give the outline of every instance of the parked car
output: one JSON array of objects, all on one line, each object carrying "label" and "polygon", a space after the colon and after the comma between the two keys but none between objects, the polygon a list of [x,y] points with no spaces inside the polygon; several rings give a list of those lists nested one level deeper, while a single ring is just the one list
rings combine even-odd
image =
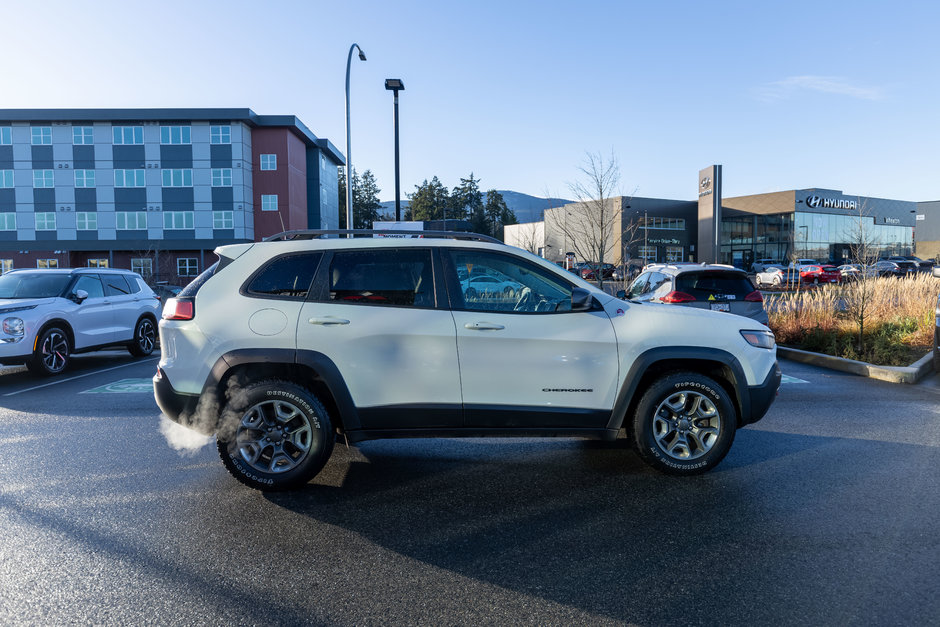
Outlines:
[{"label": "parked car", "polygon": [[607,263],[601,264],[589,263],[581,266],[579,270],[581,278],[589,281],[598,280],[598,272],[599,266],[601,276],[605,281],[613,278],[614,268],[613,264]]},{"label": "parked car", "polygon": [[823,283],[841,283],[841,273],[835,266],[829,265],[806,265],[801,267],[800,272],[800,278],[803,283],[817,285]]},{"label": "parked car", "polygon": [[935,262],[931,260],[924,260],[916,256],[910,255],[906,255],[902,256],[896,256],[888,257],[886,260],[898,262],[911,262],[915,264],[917,268],[917,271],[929,273],[935,265]]},{"label": "parked car", "polygon": [[157,318],[160,313],[159,299],[137,273],[117,269],[84,268],[80,269],[60,269],[12,270],[0,276],[0,364],[25,364],[31,373],[45,376],[59,374],[67,368],[73,354],[114,347],[124,347],[134,356],[148,356],[156,346]]},{"label": "parked car", "polygon": [[768,270],[770,266],[779,266],[783,265],[776,260],[767,258],[768,259],[758,259],[751,264],[750,272],[755,273],[764,272]]},{"label": "parked car", "polygon": [[153,291],[163,304],[170,298],[176,297],[183,288],[179,286],[160,283],[150,286]]},{"label": "parked car", "polygon": [[862,266],[859,264],[844,264],[837,267],[841,276],[841,281],[845,283],[850,281],[857,280],[862,276]]},{"label": "parked car", "polygon": [[[935,311],[935,331],[933,357],[933,363],[935,372],[940,373],[940,293],[938,293],[937,305]],[[940,266],[934,266],[932,269],[932,273],[934,277],[940,278]]]},{"label": "parked car", "polygon": [[[157,404],[170,419],[216,437],[222,462],[238,481],[263,491],[300,488],[325,466],[337,436],[349,442],[391,437],[568,436],[613,440],[624,427],[641,458],[664,474],[693,475],[715,467],[729,450],[736,430],[761,418],[773,401],[781,380],[773,334],[755,320],[684,307],[622,302],[539,257],[484,236],[426,231],[421,239],[337,238],[334,231],[290,232],[259,242],[217,247],[218,261],[167,303],[160,326],[162,356],[153,382]],[[458,270],[498,272],[523,286],[514,302],[467,299]]]},{"label": "parked car", "polygon": [[884,260],[880,260],[868,268],[868,273],[870,276],[885,277],[901,277],[909,275],[909,271],[905,269],[902,269],[898,262]]},{"label": "parked car", "polygon": [[755,280],[759,288],[768,287],[791,287],[800,283],[800,274],[796,269],[784,268],[780,266],[769,266],[764,270],[757,273]]},{"label": "parked car", "polygon": [[701,309],[731,313],[750,318],[766,325],[769,319],[763,305],[763,297],[750,281],[745,271],[727,265],[713,264],[689,264],[679,265],[651,264],[631,285],[629,289],[619,296],[635,302],[652,302],[681,305]]},{"label": "parked car", "polygon": [[513,298],[522,287],[518,282],[507,279],[509,278],[490,275],[480,275],[474,274],[461,281],[461,286],[466,297],[471,299],[500,297]]},{"label": "parked car", "polygon": [[799,258],[792,262],[787,266],[790,268],[795,268],[800,269],[805,266],[810,265],[816,265],[820,263],[814,259],[806,258]]}]

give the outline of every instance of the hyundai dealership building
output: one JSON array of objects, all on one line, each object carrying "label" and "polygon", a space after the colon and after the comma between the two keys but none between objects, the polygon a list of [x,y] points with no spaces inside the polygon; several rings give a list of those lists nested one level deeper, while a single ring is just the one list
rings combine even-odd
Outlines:
[{"label": "hyundai dealership building", "polygon": [[[914,202],[853,195],[835,189],[811,188],[727,198],[721,195],[722,167],[716,165],[700,170],[697,182],[698,198],[694,200],[677,200],[617,197],[609,201],[619,214],[618,225],[611,230],[604,260],[615,264],[630,259],[642,259],[648,262],[674,262],[693,261],[718,262],[748,269],[756,259],[770,259],[781,262],[796,257],[843,263],[851,262],[851,245],[862,237],[876,248],[879,256],[916,254],[924,258],[933,258],[940,253],[940,202]],[[545,211],[544,238],[540,246],[543,257],[559,262],[578,248],[570,240],[578,230],[564,225],[584,213],[583,205],[576,203]],[[506,227],[506,242],[532,250],[533,246],[515,240],[517,232],[528,232],[525,225]]]}]

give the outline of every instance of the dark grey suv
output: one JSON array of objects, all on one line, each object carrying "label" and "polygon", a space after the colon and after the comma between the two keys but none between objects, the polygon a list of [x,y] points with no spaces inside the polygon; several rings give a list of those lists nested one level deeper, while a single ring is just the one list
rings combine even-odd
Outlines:
[{"label": "dark grey suv", "polygon": [[715,264],[653,264],[646,267],[626,292],[617,295],[627,299],[637,301],[667,303],[726,312],[751,318],[763,324],[768,324],[768,316],[763,306],[763,298],[760,291],[756,289],[744,271],[727,265]]}]

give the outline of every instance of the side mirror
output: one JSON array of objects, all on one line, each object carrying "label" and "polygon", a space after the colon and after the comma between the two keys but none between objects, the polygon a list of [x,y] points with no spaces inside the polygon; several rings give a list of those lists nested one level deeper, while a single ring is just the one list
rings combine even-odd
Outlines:
[{"label": "side mirror", "polygon": [[571,311],[590,311],[593,307],[593,296],[590,291],[582,288],[575,287],[572,292],[571,301]]},{"label": "side mirror", "polygon": [[89,295],[87,291],[79,289],[73,295],[74,299],[76,303],[80,304],[86,299],[87,299]]},{"label": "side mirror", "polygon": [[616,293],[616,297],[619,299],[624,300],[626,299],[626,291],[624,290],[618,290]]}]

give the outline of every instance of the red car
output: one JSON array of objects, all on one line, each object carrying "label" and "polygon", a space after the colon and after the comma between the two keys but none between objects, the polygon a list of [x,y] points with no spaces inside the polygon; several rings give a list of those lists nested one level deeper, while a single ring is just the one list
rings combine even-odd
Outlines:
[{"label": "red car", "polygon": [[801,268],[800,273],[801,281],[805,284],[837,283],[841,283],[841,272],[835,266],[829,265],[806,265]]}]

